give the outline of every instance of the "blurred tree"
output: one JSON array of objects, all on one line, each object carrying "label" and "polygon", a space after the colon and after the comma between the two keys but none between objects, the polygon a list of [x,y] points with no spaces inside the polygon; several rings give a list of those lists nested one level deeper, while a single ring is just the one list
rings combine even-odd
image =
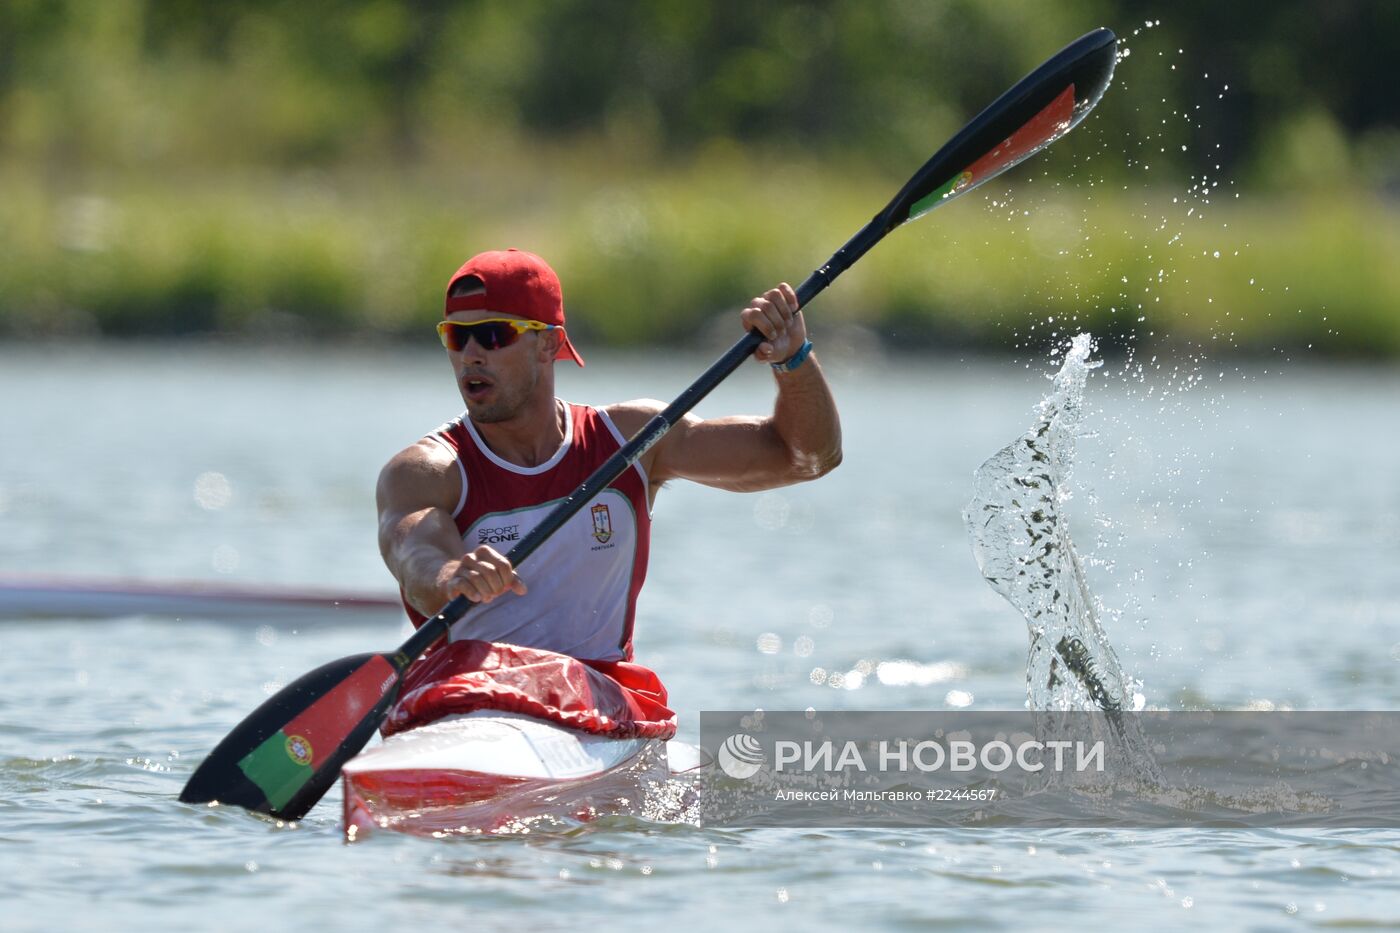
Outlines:
[{"label": "blurred tree", "polygon": [[[321,0],[259,0],[213,4],[191,0],[9,0],[0,6],[0,156],[41,165],[82,166],[324,165],[342,161],[412,162],[449,153],[458,156],[513,138],[601,144],[632,160],[679,157],[726,139],[780,154],[798,149],[893,164],[902,169],[1051,51],[1096,24],[1114,26],[1130,48],[1119,81],[1134,93],[1110,95],[1100,117],[1147,153],[1173,119],[1220,146],[1212,155],[1224,168],[1262,164],[1297,114],[1327,114],[1347,149],[1370,139],[1367,158],[1344,161],[1375,174],[1399,123],[1387,72],[1400,46],[1400,2],[1283,0],[1268,4],[1078,0],[1049,4],[1032,0],[795,0],[631,3],[618,0]],[[1201,163],[1178,148],[1153,154],[1160,171],[1197,171]]]}]

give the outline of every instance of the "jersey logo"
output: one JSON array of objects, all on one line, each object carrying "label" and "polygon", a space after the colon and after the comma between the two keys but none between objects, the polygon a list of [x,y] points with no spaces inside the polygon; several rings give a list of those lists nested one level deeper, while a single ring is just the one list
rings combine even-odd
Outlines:
[{"label": "jersey logo", "polygon": [[606,544],[612,536],[612,532],[609,509],[606,504],[596,504],[591,509],[593,528],[593,537],[601,544]]},{"label": "jersey logo", "polygon": [[478,530],[478,544],[492,544],[519,540],[518,524],[488,528],[482,528]]}]

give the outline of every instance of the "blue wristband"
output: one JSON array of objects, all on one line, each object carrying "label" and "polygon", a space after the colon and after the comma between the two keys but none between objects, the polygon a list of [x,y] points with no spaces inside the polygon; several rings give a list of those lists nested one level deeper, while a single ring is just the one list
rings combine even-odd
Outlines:
[{"label": "blue wristband", "polygon": [[800,367],[808,358],[813,348],[812,342],[808,339],[790,358],[783,362],[770,364],[774,371],[780,373],[790,372]]}]

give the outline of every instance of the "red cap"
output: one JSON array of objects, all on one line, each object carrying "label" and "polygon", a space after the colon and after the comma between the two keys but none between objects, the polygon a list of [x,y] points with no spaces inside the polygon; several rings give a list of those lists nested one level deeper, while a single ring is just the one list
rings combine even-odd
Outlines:
[{"label": "red cap", "polygon": [[[483,252],[471,258],[457,270],[448,283],[445,313],[469,310],[488,310],[562,327],[565,322],[560,283],[555,273],[543,259],[531,253],[511,248],[503,251]],[[485,287],[484,292],[466,296],[451,297],[452,288],[461,278],[473,276],[481,280]],[[572,345],[566,332],[560,331],[561,342],[555,359],[569,358],[582,367],[585,363]]]}]

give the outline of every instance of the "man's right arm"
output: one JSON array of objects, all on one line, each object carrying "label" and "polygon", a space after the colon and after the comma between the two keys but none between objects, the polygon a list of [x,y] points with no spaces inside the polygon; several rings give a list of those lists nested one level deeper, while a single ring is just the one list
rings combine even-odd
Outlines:
[{"label": "man's right arm", "polygon": [[381,471],[377,488],[380,551],[386,564],[400,584],[409,603],[427,616],[435,614],[452,598],[461,594],[474,602],[489,601],[508,590],[524,595],[525,588],[506,558],[487,545],[463,554],[463,543],[452,514],[461,495],[461,479],[455,459],[438,445],[424,440],[398,453]]}]

